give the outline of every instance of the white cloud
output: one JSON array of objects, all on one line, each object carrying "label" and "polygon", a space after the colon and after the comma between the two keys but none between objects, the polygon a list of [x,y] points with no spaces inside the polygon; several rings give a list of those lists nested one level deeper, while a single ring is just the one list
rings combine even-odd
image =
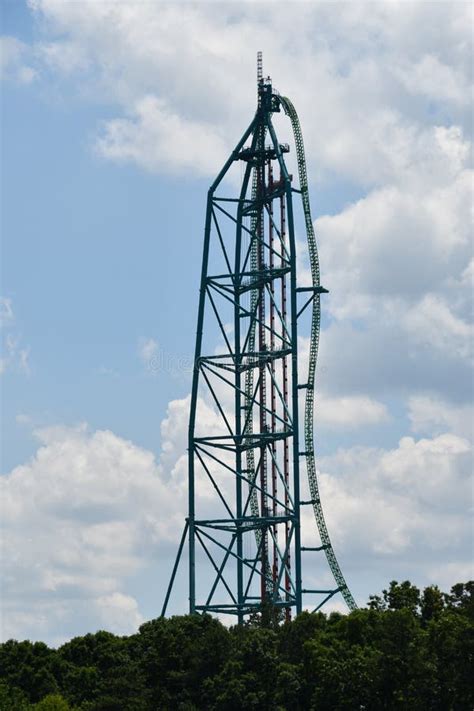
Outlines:
[{"label": "white cloud", "polygon": [[385,405],[370,398],[365,396],[328,397],[321,395],[317,400],[317,425],[358,427],[370,424],[374,424],[386,421],[388,418],[388,412]]},{"label": "white cloud", "polygon": [[[75,616],[83,620],[83,632],[90,631],[90,625],[97,627],[112,625],[116,632],[132,632],[141,619],[136,603],[125,590],[128,578],[152,562],[157,565],[165,552],[178,538],[184,512],[183,488],[169,481],[165,484],[160,478],[153,454],[107,431],[89,432],[84,424],[78,428],[54,427],[36,431],[42,445],[30,461],[14,469],[0,481],[2,491],[3,595],[7,634],[55,637],[60,629],[65,637],[77,630]],[[24,617],[26,611],[38,613],[38,620]],[[17,620],[18,628],[13,631],[11,620]],[[43,614],[47,623],[40,622]]]},{"label": "white cloud", "polygon": [[321,216],[315,223],[321,255],[323,283],[331,292],[322,305],[332,318],[321,339],[321,364],[326,370],[323,380],[327,387],[344,391],[348,387],[382,400],[389,391],[394,395],[412,389],[440,391],[444,398],[451,388],[452,396],[464,391],[464,398],[469,397],[469,373],[472,363],[472,281],[470,275],[472,254],[470,218],[472,173],[465,167],[465,141],[457,131],[436,131],[436,140],[446,164],[445,170],[435,171],[436,179],[420,180],[425,173],[423,166],[414,169],[411,188],[394,185],[375,190],[334,216]]},{"label": "white cloud", "polygon": [[[406,3],[358,4],[342,17],[335,4],[316,3],[284,6],[271,3],[246,3],[236,13],[234,4],[221,4],[217,13],[213,4],[121,3],[62,3],[55,0],[41,0],[30,4],[44,20],[52,40],[41,44],[46,57],[62,74],[89,66],[89,84],[109,102],[115,102],[124,115],[108,121],[99,144],[105,155],[115,159],[131,160],[157,172],[198,170],[200,174],[213,173],[243,128],[254,105],[255,54],[258,48],[264,51],[265,69],[270,69],[280,89],[291,94],[301,112],[309,154],[317,157],[318,172],[339,174],[366,184],[380,183],[411,163],[426,135],[421,127],[426,121],[426,100],[439,100],[467,118],[466,88],[469,82],[469,22],[462,7],[416,3],[407,14]],[[173,138],[173,150],[165,143]],[[246,37],[245,51],[240,39]],[[422,39],[418,27],[424,27]]]},{"label": "white cloud", "polygon": [[[190,395],[185,398],[172,401],[168,404],[166,416],[161,423],[161,438],[162,444],[159,465],[160,474],[164,481],[170,479],[182,492],[184,498],[187,494],[188,458],[187,454],[188,444],[188,427],[190,408]],[[197,400],[196,415],[196,436],[219,436],[227,434],[224,422],[216,407],[200,395]],[[196,463],[195,471],[196,481],[196,499],[197,515],[206,518],[216,514],[215,505],[220,506],[210,480],[201,466]],[[214,461],[203,456],[209,469],[233,508],[234,491],[231,477]],[[221,452],[222,461],[232,464],[232,457]],[[229,412],[228,417],[233,422]]]},{"label": "white cloud", "polygon": [[13,321],[14,317],[12,303],[12,298],[2,297],[0,299],[0,326],[4,327],[4,326],[9,324]]},{"label": "white cloud", "polygon": [[120,634],[124,629],[136,629],[145,621],[138,610],[137,601],[132,597],[119,592],[115,592],[111,594],[99,597],[96,602],[99,614],[105,625],[108,631],[115,632]]},{"label": "white cloud", "polygon": [[187,470],[187,458],[186,454],[188,429],[188,421],[190,401],[189,395],[187,398],[171,401],[168,405],[166,416],[161,423],[160,431],[162,444],[161,447],[160,464],[162,475],[165,480],[174,476],[176,479],[177,472],[181,469],[183,473]]},{"label": "white cloud", "polygon": [[435,560],[440,567],[445,559],[462,563],[470,558],[470,468],[472,449],[468,441],[455,435],[446,433],[430,439],[401,438],[397,448],[391,450],[357,447],[340,451],[321,460],[320,488],[328,526],[334,540],[336,551],[342,550],[347,561],[356,557],[359,566],[371,568],[370,558],[381,556],[380,563],[389,576],[390,566],[405,560],[406,567],[416,564],[419,569],[419,579],[428,574],[428,568]]},{"label": "white cloud", "polygon": [[103,156],[118,161],[131,161],[149,170],[179,172],[190,171],[193,176],[208,175],[226,158],[226,146],[215,127],[203,122],[185,120],[167,106],[166,102],[153,96],[146,96],[136,103],[131,118],[111,120],[105,123],[102,134],[97,141],[97,149]]},{"label": "white cloud", "polygon": [[474,329],[472,323],[467,323],[462,319],[453,314],[445,300],[431,294],[426,294],[421,301],[409,310],[405,315],[403,325],[414,340],[463,359],[472,359],[472,352]]},{"label": "white cloud", "polygon": [[[354,447],[322,459],[320,481],[325,512],[336,549],[355,568],[363,599],[378,588],[365,588],[365,571],[379,570],[381,585],[411,569],[419,581],[453,583],[467,570],[469,480],[468,391],[472,274],[469,82],[471,57],[470,8],[467,3],[351,3],[341,11],[335,3],[246,4],[90,3],[30,0],[45,37],[31,50],[14,38],[7,38],[3,55],[8,75],[26,83],[37,76],[27,60],[34,54],[43,78],[56,74],[108,110],[93,144],[104,158],[136,165],[165,175],[212,176],[247,124],[255,108],[255,53],[260,47],[277,86],[292,97],[302,119],[312,190],[344,183],[361,198],[332,215],[320,215],[315,223],[321,254],[323,283],[330,289],[321,343],[317,423],[340,431],[387,421],[393,416],[386,404],[393,395],[408,401],[412,431],[426,438],[403,437],[395,448]],[[38,432],[42,445],[32,460],[14,470],[1,482],[5,490],[6,595],[7,633],[47,639],[108,625],[118,632],[130,632],[142,620],[139,604],[126,588],[130,577],[162,557],[164,548],[177,542],[186,506],[188,398],[172,401],[161,427],[162,449],[158,463],[152,454],[108,432],[58,427]],[[28,353],[15,331],[7,331],[4,367],[28,370]],[[219,432],[223,421],[208,401],[200,400],[198,423],[209,432]],[[139,358],[151,369],[161,350],[151,337],[139,343]],[[213,505],[209,481],[199,492],[202,508]],[[305,533],[316,536],[310,512],[305,515]],[[2,306],[9,325],[14,313],[10,301]],[[284,141],[289,127],[275,116]]]},{"label": "white cloud", "polygon": [[[105,627],[121,634],[133,632],[143,619],[138,602],[128,591],[129,579],[145,570],[149,576],[158,573],[156,614],[162,600],[187,509],[187,427],[190,397],[170,402],[161,427],[162,446],[159,461],[151,453],[109,431],[90,431],[85,423],[74,427],[60,425],[35,430],[40,446],[33,458],[0,479],[2,515],[4,635],[61,641],[73,635]],[[208,405],[199,400],[198,431],[221,433],[221,417]],[[204,514],[209,515],[215,503],[212,484],[197,470],[200,483],[197,493],[197,508]],[[227,476],[221,485],[233,492],[232,480]]]},{"label": "white cloud", "polygon": [[470,88],[466,78],[459,69],[454,69],[447,64],[443,63],[433,54],[427,54],[414,64],[396,67],[395,72],[403,85],[414,95],[421,94],[433,99],[451,102],[455,104],[469,105]]},{"label": "white cloud", "polygon": [[35,69],[24,62],[25,57],[29,56],[30,50],[29,46],[14,37],[8,36],[2,36],[0,39],[0,79],[8,79],[21,84],[29,84],[37,77],[37,73]]},{"label": "white cloud", "polygon": [[[317,368],[317,378],[315,404],[315,421],[316,429],[320,427],[343,430],[351,430],[367,426],[386,422],[391,418],[386,405],[374,398],[360,394],[335,394],[334,384],[328,376],[326,365]],[[307,372],[310,340],[306,338],[299,338],[299,369],[300,379],[304,379]],[[300,417],[303,417],[304,397],[300,399],[301,410]]]},{"label": "white cloud", "polygon": [[[171,402],[161,428],[162,450],[158,464],[153,454],[107,431],[90,432],[85,424],[74,428],[59,426],[36,431],[41,445],[34,457],[1,480],[2,498],[5,634],[58,641],[104,626],[120,634],[131,632],[143,621],[139,600],[129,593],[128,580],[152,566],[161,572],[158,596],[163,596],[170,565],[168,554],[177,545],[186,509],[186,432],[190,398]],[[448,587],[468,565],[470,466],[472,452],[468,441],[458,435],[445,433],[427,439],[403,438],[393,450],[357,446],[321,459],[320,487],[325,514],[336,550],[348,570],[349,582],[357,565],[357,584],[361,602],[373,591],[366,577],[376,566],[381,585],[398,574],[427,585],[448,556],[452,563],[452,577],[445,572],[443,580]],[[218,413],[201,401],[198,420],[200,432],[218,432],[221,426]],[[215,514],[216,496],[209,483],[197,489],[199,511]],[[305,509],[303,520],[304,544],[317,540],[316,527],[310,511]],[[418,402],[410,404],[419,424],[430,419]],[[310,577],[328,578],[324,564],[307,572]],[[221,486],[232,496],[233,479],[227,476]]]},{"label": "white cloud", "polygon": [[[316,377],[315,414],[315,428],[337,428],[338,432],[356,429],[371,425],[384,423],[390,421],[390,414],[386,405],[382,402],[365,394],[341,394],[334,382],[334,373],[328,372],[325,359],[317,366]],[[300,381],[306,377],[308,365],[310,338],[300,337],[299,342],[299,354],[298,369]],[[300,418],[304,417],[304,397],[300,397]],[[323,339],[326,338],[327,333],[323,333]],[[231,408],[232,403],[228,403]]]},{"label": "white cloud", "polygon": [[[104,121],[95,146],[108,159],[132,162],[163,174],[213,175],[252,115],[255,103],[254,81],[256,49],[264,49],[265,70],[270,70],[278,87],[294,99],[302,121],[313,189],[323,182],[349,181],[365,196],[335,215],[321,215],[316,221],[324,283],[331,291],[326,307],[337,322],[325,337],[332,341],[355,319],[362,320],[369,337],[365,344],[373,381],[385,370],[398,372],[393,387],[413,380],[415,368],[423,369],[424,387],[446,382],[443,357],[451,363],[469,358],[470,285],[466,276],[471,253],[470,209],[471,189],[468,89],[470,81],[470,15],[461,4],[403,3],[354,4],[342,15],[332,3],[293,4],[287,8],[271,3],[245,3],[236,14],[233,4],[212,5],[104,3],[63,3],[56,0],[38,0],[29,4],[42,19],[46,41],[36,50],[72,82],[78,67],[88,72],[88,85],[102,101],[117,108],[117,116]],[[360,385],[357,396],[383,401],[385,393]],[[283,140],[289,132],[288,122],[276,117]],[[434,367],[426,367],[425,357],[429,350]],[[339,386],[337,396],[353,396]],[[328,398],[337,394],[328,386]],[[241,37],[247,37],[243,51]]]},{"label": "white cloud", "polygon": [[39,59],[50,69],[65,75],[77,72],[85,71],[89,67],[89,63],[86,54],[77,43],[66,41],[57,40],[49,43],[41,43],[36,46],[36,53]]},{"label": "white cloud", "polygon": [[[337,318],[359,318],[369,315],[389,298],[398,298],[411,304],[428,291],[442,291],[447,289],[449,279],[465,270],[471,257],[470,202],[472,173],[464,168],[454,169],[457,159],[456,155],[447,161],[446,171],[442,170],[437,185],[421,182],[409,190],[396,186],[389,186],[371,193],[335,216],[321,216],[315,223],[326,280],[331,290],[329,306]],[[449,140],[462,145],[462,139],[454,137]],[[413,170],[413,177],[420,178],[420,170]],[[453,302],[458,299],[453,292]]]},{"label": "white cloud", "polygon": [[439,434],[446,430],[465,438],[474,441],[474,406],[470,403],[456,406],[437,397],[432,397],[428,395],[417,395],[409,398],[409,415],[413,431],[417,433]]},{"label": "white cloud", "polygon": [[441,590],[449,590],[452,586],[454,581],[462,582],[472,580],[474,576],[474,565],[472,559],[461,562],[453,562],[445,561],[427,566],[426,573],[428,584],[435,584],[439,586]]},{"label": "white cloud", "polygon": [[30,349],[31,348],[27,347],[19,350],[18,359],[18,363],[20,371],[27,375],[31,375],[31,370],[29,361]]},{"label": "white cloud", "polygon": [[157,342],[152,338],[148,338],[146,339],[142,339],[139,346],[139,354],[140,358],[147,369],[153,369],[153,364],[159,352],[159,347]]},{"label": "white cloud", "polygon": [[30,352],[30,346],[21,346],[21,338],[16,327],[13,307],[11,298],[3,297],[0,300],[0,327],[2,331],[2,356],[0,359],[0,375],[8,371],[17,372],[26,375],[31,375],[31,369],[29,360]]},{"label": "white cloud", "polygon": [[31,422],[31,417],[28,415],[24,413],[18,413],[15,418],[16,423],[22,425],[29,425]]}]

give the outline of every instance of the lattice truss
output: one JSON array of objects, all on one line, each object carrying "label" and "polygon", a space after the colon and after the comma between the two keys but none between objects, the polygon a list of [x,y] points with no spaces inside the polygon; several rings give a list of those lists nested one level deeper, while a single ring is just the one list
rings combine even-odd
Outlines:
[{"label": "lattice truss", "polygon": [[[221,518],[209,520],[195,511],[194,532],[215,573],[208,595],[195,609],[209,609],[217,593],[226,590],[229,608],[216,601],[214,609],[222,611],[236,608],[245,611],[267,596],[277,605],[296,604],[296,587],[291,572],[290,559],[295,533],[295,510],[294,479],[290,481],[290,462],[294,457],[294,414],[289,384],[292,378],[293,330],[287,304],[294,260],[286,231],[286,212],[285,177],[277,161],[278,150],[270,143],[264,144],[265,134],[256,127],[250,147],[240,152],[239,159],[246,162],[244,179],[239,197],[235,198],[212,194],[210,207],[211,217],[209,248],[216,256],[212,272],[205,277],[205,318],[213,321],[223,344],[218,353],[201,354],[197,363],[199,370],[198,397],[205,402],[212,401],[220,417],[213,432],[193,437],[194,474],[196,490],[209,485],[215,490]],[[235,596],[234,574],[238,578]]]},{"label": "lattice truss", "polygon": [[[309,205],[303,142],[296,111],[289,100],[272,91],[271,81],[262,79],[260,64],[258,82],[258,107],[255,117],[208,192],[189,432],[189,513],[164,606],[165,610],[185,539],[189,541],[189,595],[191,612],[207,611],[237,615],[239,622],[266,602],[289,618],[292,610],[301,612],[304,591],[323,595],[317,609],[340,590],[350,608],[356,607],[332,549],[320,502],[314,457],[313,424],[315,373],[320,323],[320,294],[327,291],[320,286],[318,258]],[[301,579],[301,552],[305,550],[324,551],[337,586],[333,589],[305,591]],[[313,283],[302,287],[297,285],[293,194],[301,194]],[[284,158],[290,147],[278,142],[271,116],[282,108],[292,121],[298,162],[299,189],[294,188]],[[312,311],[309,366],[301,380],[298,374],[298,321],[309,305]],[[312,548],[301,548],[301,505],[313,506],[322,545]],[[304,460],[311,499],[300,500],[300,464]],[[304,394],[303,443],[300,447],[299,396]],[[237,164],[240,168],[240,181],[230,178]]]}]

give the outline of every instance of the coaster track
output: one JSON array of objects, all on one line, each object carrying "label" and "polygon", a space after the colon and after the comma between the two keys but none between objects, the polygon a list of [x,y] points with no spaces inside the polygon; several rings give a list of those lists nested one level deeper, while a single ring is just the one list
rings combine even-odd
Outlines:
[{"label": "coaster track", "polygon": [[[339,589],[350,611],[358,608],[348,587],[334,552],[327,528],[321,503],[316,469],[314,441],[314,408],[315,374],[319,344],[321,315],[320,306],[320,294],[315,292],[312,302],[312,312],[310,346],[304,414],[304,433],[307,473],[310,493],[315,517],[323,548],[329,565]],[[298,115],[291,101],[286,97],[280,97],[280,101],[284,111],[291,121],[296,149],[299,179],[303,210],[304,214],[312,282],[312,287],[320,287],[320,273],[319,258],[311,213],[308,187],[306,163],[303,138]]]},{"label": "coaster track", "polygon": [[[326,596],[315,609],[319,609],[335,594],[340,592],[350,610],[357,608],[334,554],[321,506],[314,453],[313,424],[315,373],[320,331],[320,294],[326,291],[320,284],[319,260],[310,209],[304,148],[299,119],[291,102],[273,91],[270,77],[263,78],[260,52],[257,65],[258,108],[254,117],[208,190],[188,436],[188,514],[162,609],[164,617],[184,546],[188,539],[189,609],[191,614],[206,612],[236,615],[239,624],[266,604],[284,612],[286,621],[303,610],[302,593]],[[312,277],[312,285],[298,286],[296,268],[296,241],[293,211],[293,193],[301,193]],[[334,590],[303,589],[301,552],[324,551],[335,581]],[[290,147],[279,142],[270,116],[282,109],[291,120],[298,164],[300,190],[294,190],[283,155]],[[297,363],[299,315],[311,304],[312,314],[307,382],[299,380]],[[196,434],[196,422],[199,397],[212,398],[223,420],[224,434],[211,431]],[[313,548],[301,547],[301,504],[312,505],[322,545]],[[210,518],[195,491],[210,482],[221,503],[219,518]],[[238,198],[220,190],[221,182],[236,161],[244,162]],[[208,320],[220,329],[227,351],[215,354],[205,337]],[[305,457],[311,500],[300,502],[300,465]],[[304,432],[300,440],[298,393],[305,387]],[[307,302],[298,311],[298,292],[310,292]],[[229,394],[234,401],[234,417],[226,415]],[[235,487],[226,488],[230,472],[235,473]],[[233,320],[234,328],[230,338],[224,325]],[[280,175],[274,180],[273,166],[275,161]]]}]

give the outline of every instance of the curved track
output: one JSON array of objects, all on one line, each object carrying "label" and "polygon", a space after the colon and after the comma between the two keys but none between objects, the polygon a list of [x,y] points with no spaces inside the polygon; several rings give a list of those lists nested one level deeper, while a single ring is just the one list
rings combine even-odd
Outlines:
[{"label": "curved track", "polygon": [[[316,468],[313,430],[314,426],[314,406],[315,374],[319,343],[321,314],[320,309],[320,293],[315,293],[312,303],[312,312],[310,346],[304,420],[304,435],[307,471],[310,493],[315,517],[322,544],[327,560],[339,589],[349,609],[354,610],[357,606],[343,575],[332,546],[326,524],[320,499]],[[291,121],[296,149],[299,179],[305,222],[310,265],[313,287],[320,287],[320,274],[319,259],[310,207],[304,146],[301,129],[297,113],[291,101],[285,97],[280,97],[280,101],[286,114]]]}]

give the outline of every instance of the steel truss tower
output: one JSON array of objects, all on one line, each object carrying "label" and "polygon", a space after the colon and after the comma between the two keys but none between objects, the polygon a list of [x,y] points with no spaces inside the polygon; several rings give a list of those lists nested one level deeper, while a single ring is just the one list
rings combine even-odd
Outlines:
[{"label": "steel truss tower", "polygon": [[[313,434],[315,371],[320,329],[320,295],[328,291],[320,285],[319,262],[310,209],[303,141],[297,114],[291,102],[273,90],[270,78],[263,79],[261,53],[258,57],[258,108],[252,121],[208,191],[189,428],[189,511],[163,608],[164,616],[186,539],[189,546],[189,611],[234,614],[239,622],[266,605],[279,610],[286,620],[303,609],[303,595],[308,593],[308,604],[318,609],[339,591],[351,610],[356,606],[336,559],[323,516],[316,473]],[[324,551],[335,582],[329,589],[304,589],[302,581],[302,553]],[[311,284],[299,285],[296,267],[295,224],[293,196],[301,197],[312,278]],[[298,163],[299,189],[295,188],[284,158],[290,147],[278,141],[271,115],[282,110],[291,119]],[[303,376],[298,370],[298,325],[309,306],[312,310],[309,355]],[[321,545],[304,548],[301,541],[301,511],[304,506],[313,507]],[[309,500],[300,499],[300,470],[305,470],[308,480]],[[237,192],[229,171],[240,165],[240,185]],[[302,428],[298,419],[304,413]]]}]

